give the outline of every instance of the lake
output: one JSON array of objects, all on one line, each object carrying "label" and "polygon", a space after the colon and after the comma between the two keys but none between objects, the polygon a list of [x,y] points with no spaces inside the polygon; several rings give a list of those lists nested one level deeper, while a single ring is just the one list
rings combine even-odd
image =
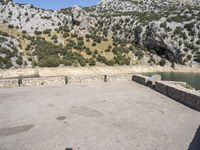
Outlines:
[{"label": "lake", "polygon": [[181,81],[186,82],[190,85],[194,87],[196,90],[200,90],[200,73],[183,73],[167,72],[159,72],[157,73],[143,73],[143,75],[145,75],[150,76],[154,74],[158,74],[162,76],[162,80],[177,81]]}]

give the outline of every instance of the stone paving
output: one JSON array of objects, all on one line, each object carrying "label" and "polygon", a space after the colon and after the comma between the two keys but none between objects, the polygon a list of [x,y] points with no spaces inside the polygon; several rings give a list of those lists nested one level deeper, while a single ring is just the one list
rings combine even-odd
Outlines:
[{"label": "stone paving", "polygon": [[195,138],[195,134],[200,124],[200,113],[185,106],[147,87],[138,84],[134,82],[122,81],[114,82],[92,84],[81,84],[67,85],[59,87],[30,87],[10,88],[0,89],[0,150],[63,150],[72,148],[74,150],[155,150],[187,150],[190,145]]}]

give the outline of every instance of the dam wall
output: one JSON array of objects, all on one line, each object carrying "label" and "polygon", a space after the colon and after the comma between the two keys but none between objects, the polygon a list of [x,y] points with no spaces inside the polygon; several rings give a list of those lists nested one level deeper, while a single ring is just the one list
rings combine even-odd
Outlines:
[{"label": "dam wall", "polygon": [[159,81],[152,81],[150,77],[145,76],[141,75],[134,75],[132,80],[140,84],[150,87],[155,90],[177,101],[193,109],[200,111],[200,92],[190,89],[186,88],[187,83],[183,82],[169,81],[160,81],[160,79],[157,80]]}]

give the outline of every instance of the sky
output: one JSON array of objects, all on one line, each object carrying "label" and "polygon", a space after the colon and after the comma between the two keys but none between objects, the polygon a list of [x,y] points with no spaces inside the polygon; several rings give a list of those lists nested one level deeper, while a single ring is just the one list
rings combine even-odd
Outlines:
[{"label": "sky", "polygon": [[37,7],[47,9],[60,10],[58,9],[74,6],[72,5],[88,6],[92,6],[98,4],[99,1],[100,3],[100,0],[14,0],[15,2],[20,3],[32,4]]}]

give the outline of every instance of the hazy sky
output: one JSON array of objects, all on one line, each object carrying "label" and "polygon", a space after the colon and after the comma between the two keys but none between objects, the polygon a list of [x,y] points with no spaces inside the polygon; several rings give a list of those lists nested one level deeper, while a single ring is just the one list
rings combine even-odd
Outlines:
[{"label": "hazy sky", "polygon": [[99,2],[101,1],[99,0],[13,0],[16,2],[20,3],[24,3],[33,4],[35,6],[46,9],[50,9],[57,10],[61,8],[64,8],[69,7],[74,5],[89,6],[95,5]]}]

